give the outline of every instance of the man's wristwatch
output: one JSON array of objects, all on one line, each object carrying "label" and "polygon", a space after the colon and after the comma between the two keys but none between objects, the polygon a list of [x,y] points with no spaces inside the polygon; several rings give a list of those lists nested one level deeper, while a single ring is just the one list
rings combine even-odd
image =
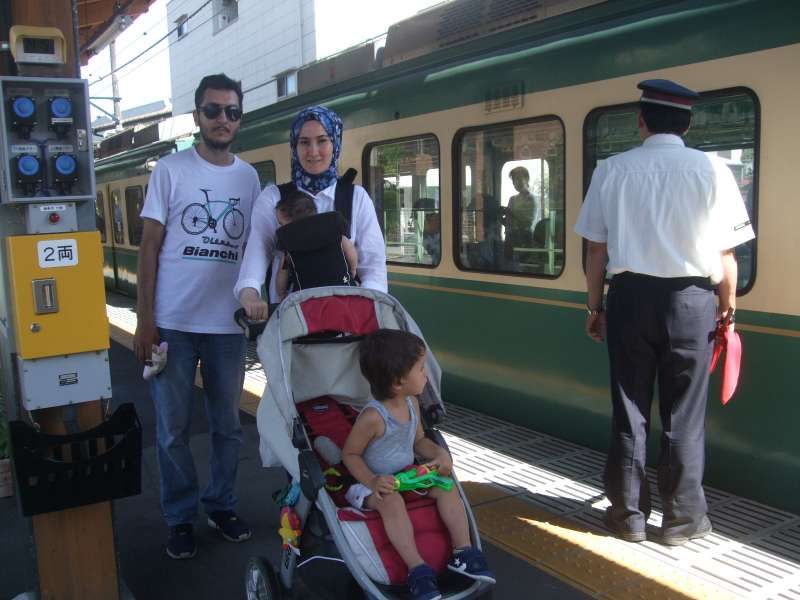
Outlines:
[{"label": "man's wristwatch", "polygon": [[604,312],[604,309],[601,304],[601,306],[597,308],[594,308],[590,307],[587,303],[586,308],[587,314],[590,316],[594,316],[600,314]]}]

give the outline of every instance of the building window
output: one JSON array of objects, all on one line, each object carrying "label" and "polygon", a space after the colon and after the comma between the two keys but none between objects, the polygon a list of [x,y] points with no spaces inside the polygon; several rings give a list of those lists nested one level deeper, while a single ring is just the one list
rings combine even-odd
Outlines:
[{"label": "building window", "polygon": [[262,191],[267,185],[276,184],[276,170],[274,161],[270,160],[258,162],[252,165],[255,169],[258,175],[260,184]]},{"label": "building window", "polygon": [[188,31],[188,17],[185,13],[184,15],[182,15],[175,21],[177,25],[176,32],[179,39],[187,35]]},{"label": "building window", "polygon": [[458,257],[459,268],[469,270],[550,277],[558,277],[563,270],[565,229],[564,208],[564,126],[558,117],[544,117],[535,119],[467,129],[458,132],[455,145],[459,167],[457,175]]},{"label": "building window", "polygon": [[105,244],[107,240],[105,210],[103,193],[101,191],[97,191],[96,204],[95,203],[96,221],[96,228],[100,233],[101,239],[101,243]]},{"label": "building window", "polygon": [[[723,159],[732,172],[738,184],[754,229],[757,225],[757,194],[759,145],[758,134],[760,117],[758,99],[751,90],[742,88],[700,94],[702,98],[693,106],[691,127],[684,138],[686,145]],[[589,184],[594,168],[600,161],[641,144],[636,123],[638,103],[595,109],[588,115],[584,125],[584,196]],[[738,264],[737,292],[744,293],[752,287],[755,278],[756,260],[756,239],[736,247],[735,251]]]},{"label": "building window", "polygon": [[141,241],[143,228],[143,221],[140,216],[141,211],[143,207],[143,192],[141,186],[135,186],[125,188],[125,197],[128,232],[129,243],[134,246],[139,246]]},{"label": "building window", "polygon": [[238,0],[213,0],[213,5],[214,14],[213,18],[214,24],[213,33],[216,34],[224,29],[238,18]]},{"label": "building window", "polygon": [[276,76],[277,88],[277,94],[278,98],[282,98],[298,94],[297,93],[297,75],[296,71],[292,71],[283,73]]},{"label": "building window", "polygon": [[365,168],[367,188],[374,202],[385,238],[387,261],[393,263],[437,266],[441,258],[440,168],[439,143],[434,135],[426,135],[409,139],[371,144],[365,149]]}]

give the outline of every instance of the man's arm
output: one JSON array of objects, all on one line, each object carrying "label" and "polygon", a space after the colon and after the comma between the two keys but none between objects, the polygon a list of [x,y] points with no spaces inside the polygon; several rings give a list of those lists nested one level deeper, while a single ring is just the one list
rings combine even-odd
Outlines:
[{"label": "man's arm", "polygon": [[137,359],[141,361],[151,360],[152,345],[160,342],[154,319],[154,303],[156,280],[158,265],[158,258],[165,234],[165,226],[156,220],[144,217],[143,222],[143,230],[139,253],[137,281],[137,325],[134,337],[134,349]]},{"label": "man's arm", "polygon": [[719,297],[719,308],[720,318],[724,318],[728,316],[730,311],[735,311],[736,305],[736,292],[738,277],[738,265],[736,260],[735,251],[731,248],[721,252],[721,256],[723,275],[718,289]]},{"label": "man's arm", "polygon": [[[602,301],[606,269],[608,261],[607,244],[587,240],[586,265],[587,299],[587,308],[592,309],[602,309]],[[604,341],[606,330],[606,313],[602,311],[595,314],[588,314],[585,327],[587,335],[595,341],[600,342]]]}]

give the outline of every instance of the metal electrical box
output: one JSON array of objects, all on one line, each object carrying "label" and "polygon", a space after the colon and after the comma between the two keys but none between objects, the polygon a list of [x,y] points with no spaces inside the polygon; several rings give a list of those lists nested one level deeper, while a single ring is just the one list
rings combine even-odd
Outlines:
[{"label": "metal electrical box", "polygon": [[91,150],[88,82],[80,79],[54,79],[26,77],[0,77],[0,97],[2,101],[0,112],[0,129],[3,133],[0,149],[0,169],[3,191],[0,197],[4,203],[57,202],[95,200],[95,184]]},{"label": "metal electrical box", "polygon": [[108,365],[109,327],[106,314],[102,268],[102,251],[98,231],[40,235],[13,236],[6,239],[17,361],[23,404],[29,410],[112,397]]}]

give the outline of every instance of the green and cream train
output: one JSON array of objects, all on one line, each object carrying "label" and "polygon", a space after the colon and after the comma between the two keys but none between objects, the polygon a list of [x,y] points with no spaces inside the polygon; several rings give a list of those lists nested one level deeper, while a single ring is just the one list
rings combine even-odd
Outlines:
[{"label": "green and cream train", "polygon": [[[638,143],[635,121],[638,80],[668,77],[702,93],[686,143],[725,158],[738,181],[757,230],[757,240],[737,250],[740,265],[738,327],[745,347],[740,387],[731,404],[720,406],[718,381],[713,381],[707,420],[707,484],[800,513],[800,396],[792,378],[800,356],[800,269],[798,173],[800,117],[800,3],[789,0],[584,2],[582,8],[416,55],[391,51],[400,27],[389,30],[382,66],[246,114],[236,147],[241,157],[256,165],[265,182],[289,180],[288,127],[299,108],[324,103],[344,117],[345,129],[340,171],[353,166],[373,199],[386,239],[391,293],[400,299],[421,326],[443,366],[445,400],[601,450],[607,446],[610,413],[606,350],[585,337],[582,241],[572,230],[595,164]],[[107,286],[135,294],[136,253],[142,225],[138,217],[152,160],[179,147],[167,140],[97,161],[98,221],[105,241]],[[523,166],[536,211],[525,235],[508,236],[518,212],[520,180],[509,175]]]}]

